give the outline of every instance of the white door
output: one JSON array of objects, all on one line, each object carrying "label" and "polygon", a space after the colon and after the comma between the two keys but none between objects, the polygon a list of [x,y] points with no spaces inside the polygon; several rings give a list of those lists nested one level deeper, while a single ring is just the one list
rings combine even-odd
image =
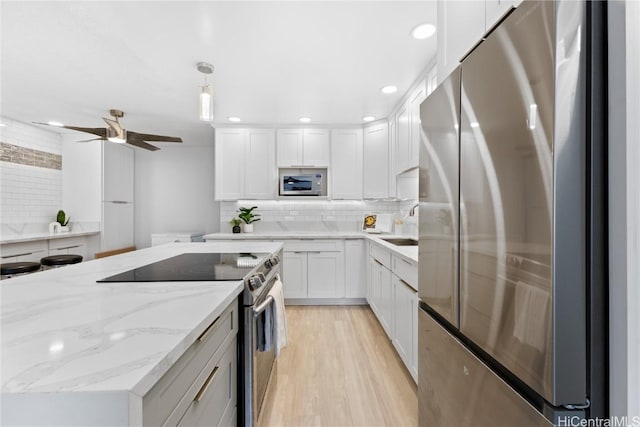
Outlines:
[{"label": "white door", "polygon": [[408,105],[404,104],[397,115],[397,124],[396,155],[396,173],[400,173],[408,169],[410,150],[410,136],[409,138],[410,131],[409,114]]},{"label": "white door", "polygon": [[303,161],[302,140],[303,134],[301,129],[279,129],[277,132],[277,139],[276,143],[277,147],[277,163],[278,167],[299,166],[303,165]]},{"label": "white door", "polygon": [[344,261],[344,254],[341,252],[308,252],[307,274],[308,292],[308,298],[343,298],[345,294]]},{"label": "white door", "polygon": [[415,91],[410,99],[408,104],[409,124],[410,124],[408,157],[406,167],[407,168],[419,167],[419,149],[421,140],[421,136],[420,105],[426,98],[426,90],[424,86],[421,86]]},{"label": "white door", "polygon": [[244,198],[253,199],[273,199],[278,185],[276,176],[275,153],[275,133],[273,129],[247,129],[246,133],[245,158],[245,185]]},{"label": "white door", "polygon": [[245,129],[216,129],[215,136],[215,200],[237,200],[244,197],[244,186],[245,172],[244,168],[245,160]]},{"label": "white door", "polygon": [[285,298],[307,298],[307,252],[284,252],[283,275],[284,294]]},{"label": "white door", "polygon": [[134,150],[126,145],[107,142],[103,142],[102,150],[103,170],[103,201],[119,201],[132,203],[134,200]]},{"label": "white door", "polygon": [[380,301],[379,305],[380,309],[380,321],[388,336],[392,339],[393,327],[393,300],[392,277],[391,271],[385,267],[381,265],[380,278]]},{"label": "white door", "polygon": [[413,303],[415,291],[406,284],[401,281],[397,276],[392,275],[393,299],[394,330],[392,342],[398,353],[408,369],[411,370],[413,363],[413,354],[414,352],[413,343],[414,332],[413,327],[413,311],[414,303]]},{"label": "white door", "polygon": [[125,248],[134,246],[134,205],[129,203],[105,202],[103,205],[102,230],[102,237],[101,252]]},{"label": "white door", "polygon": [[363,198],[384,198],[388,197],[389,191],[389,166],[388,125],[384,123],[365,128],[363,141],[364,145],[363,154]]},{"label": "white door", "polygon": [[362,152],[363,143],[362,140],[362,130],[358,129],[347,129],[343,130],[333,130],[331,133],[331,164],[329,177],[331,188],[331,199],[353,199],[358,200],[362,199],[362,190],[363,182],[362,167],[363,163]]},{"label": "white door", "polygon": [[345,297],[350,298],[366,298],[366,279],[365,248],[364,240],[361,239],[345,240]]},{"label": "white door", "polygon": [[330,154],[329,131],[324,129],[305,129],[303,132],[303,164],[310,166],[328,166],[330,162]]}]

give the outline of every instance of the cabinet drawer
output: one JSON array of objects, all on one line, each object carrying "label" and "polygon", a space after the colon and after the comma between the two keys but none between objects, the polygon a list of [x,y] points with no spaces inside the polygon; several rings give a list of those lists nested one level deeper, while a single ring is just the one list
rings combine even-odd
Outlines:
[{"label": "cabinet drawer", "polygon": [[393,273],[410,286],[416,291],[418,287],[418,269],[417,265],[401,257],[396,256],[392,254],[392,269]]},{"label": "cabinet drawer", "polygon": [[21,242],[19,243],[5,244],[1,246],[1,251],[2,255],[1,258],[3,263],[18,262],[28,261],[31,262],[40,262],[40,259],[48,255],[48,250],[47,241],[43,241]]},{"label": "cabinet drawer", "polygon": [[374,258],[379,261],[383,265],[389,269],[391,269],[391,253],[387,250],[371,242],[370,247],[370,256]]},{"label": "cabinet drawer", "polygon": [[309,240],[299,239],[294,240],[283,240],[284,244],[284,252],[342,252],[344,249],[344,240],[311,239]]},{"label": "cabinet drawer", "polygon": [[[187,393],[202,375],[203,369],[213,357],[219,358],[221,353],[228,347],[230,342],[234,340],[238,329],[238,305],[235,300],[203,333],[172,366],[143,398],[143,424],[151,426],[163,425],[171,414],[173,420],[174,413],[180,412],[180,417],[172,421],[175,426],[191,403],[184,400]],[[204,378],[208,378],[209,372]]]},{"label": "cabinet drawer", "polygon": [[84,245],[84,237],[69,237],[71,238],[49,239],[49,250],[66,249],[70,249]]},{"label": "cabinet drawer", "polygon": [[[236,355],[237,341],[234,339],[218,359],[212,358],[182,400],[189,405],[176,425],[174,418],[174,414],[166,421],[165,426],[177,425],[181,426],[208,426],[231,425],[223,423],[235,414],[237,395],[237,359]],[[183,406],[182,402],[176,410]]]}]

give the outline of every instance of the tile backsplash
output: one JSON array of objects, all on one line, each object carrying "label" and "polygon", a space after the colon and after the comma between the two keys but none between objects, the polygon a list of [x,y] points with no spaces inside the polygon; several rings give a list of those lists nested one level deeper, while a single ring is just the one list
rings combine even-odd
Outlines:
[{"label": "tile backsplash", "polygon": [[32,229],[44,227],[53,220],[62,202],[61,139],[59,134],[41,129],[35,126],[2,117],[0,120],[5,126],[0,127],[1,158],[0,165],[0,219],[3,237],[13,229]]},{"label": "tile backsplash", "polygon": [[361,231],[364,215],[369,214],[389,214],[395,219],[405,219],[401,234],[417,237],[417,214],[413,217],[408,216],[409,209],[416,201],[353,201],[331,200],[243,200],[235,202],[220,202],[220,232],[231,232],[230,219],[238,215],[238,207],[245,207],[258,206],[256,212],[261,214],[261,221],[255,223],[255,233],[278,232],[304,232]]}]

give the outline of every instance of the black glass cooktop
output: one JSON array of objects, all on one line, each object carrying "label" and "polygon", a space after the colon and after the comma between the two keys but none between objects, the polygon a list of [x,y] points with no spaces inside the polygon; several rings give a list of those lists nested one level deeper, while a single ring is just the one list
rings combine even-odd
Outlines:
[{"label": "black glass cooktop", "polygon": [[185,253],[96,281],[99,282],[157,282],[180,281],[214,281],[241,280],[269,254],[266,253]]}]

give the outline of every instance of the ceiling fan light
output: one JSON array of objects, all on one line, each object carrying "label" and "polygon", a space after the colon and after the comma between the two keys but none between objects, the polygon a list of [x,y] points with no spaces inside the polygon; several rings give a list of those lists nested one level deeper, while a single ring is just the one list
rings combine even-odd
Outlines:
[{"label": "ceiling fan light", "polygon": [[126,143],[126,132],[123,128],[119,131],[118,131],[108,126],[107,131],[107,141],[115,143],[122,144]]},{"label": "ceiling fan light", "polygon": [[199,98],[199,118],[201,121],[205,121],[209,122],[213,121],[213,104],[212,87],[209,85],[201,86],[201,90]]}]

